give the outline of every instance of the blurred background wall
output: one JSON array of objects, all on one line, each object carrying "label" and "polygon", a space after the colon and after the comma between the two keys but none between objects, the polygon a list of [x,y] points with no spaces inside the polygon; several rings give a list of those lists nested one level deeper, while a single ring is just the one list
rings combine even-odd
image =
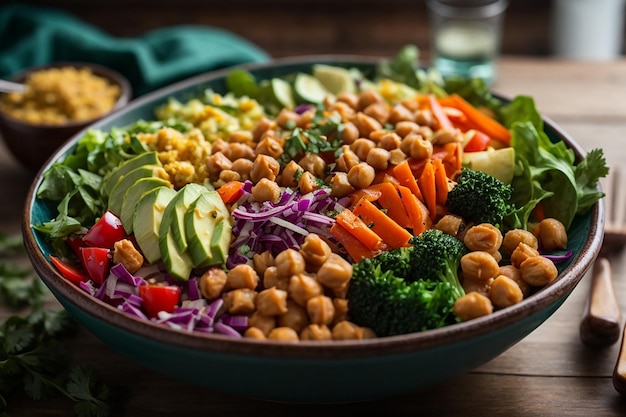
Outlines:
[{"label": "blurred background wall", "polygon": [[[407,43],[417,44],[425,60],[429,53],[429,28],[425,0],[225,0],[219,1],[203,0],[28,0],[29,4],[61,8],[115,36],[132,37],[159,27],[182,24],[201,24],[223,28],[249,39],[275,57],[305,54],[332,53],[352,53],[388,56]],[[506,14],[502,48],[502,54],[546,56],[552,53],[550,40],[552,0],[512,0]]]}]

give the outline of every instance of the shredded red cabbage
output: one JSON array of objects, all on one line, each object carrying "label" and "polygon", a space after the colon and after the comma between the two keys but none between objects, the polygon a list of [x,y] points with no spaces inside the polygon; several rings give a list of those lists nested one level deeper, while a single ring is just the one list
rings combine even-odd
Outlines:
[{"label": "shredded red cabbage", "polygon": [[542,256],[551,260],[555,263],[558,263],[563,262],[569,259],[573,256],[573,251],[571,250],[567,250],[569,251],[558,251],[547,253],[541,253]]},{"label": "shredded red cabbage", "polygon": [[315,233],[334,242],[334,237],[330,233],[330,229],[336,220],[325,213],[342,211],[344,207],[336,202],[330,195],[331,190],[327,188],[321,188],[306,194],[287,188],[282,193],[278,202],[259,202],[253,199],[251,192],[253,183],[247,180],[244,184],[244,194],[237,202],[236,208],[232,213],[235,223],[232,230],[234,239],[231,245],[226,267],[231,268],[238,264],[250,263],[254,254],[269,251],[274,255],[290,248],[299,249],[305,238],[310,233]]}]

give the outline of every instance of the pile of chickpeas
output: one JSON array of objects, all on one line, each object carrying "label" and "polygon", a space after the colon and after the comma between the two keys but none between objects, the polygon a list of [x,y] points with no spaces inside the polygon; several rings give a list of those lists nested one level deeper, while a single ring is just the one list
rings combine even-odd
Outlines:
[{"label": "pile of chickpeas", "polygon": [[[431,110],[421,109],[417,100],[410,98],[391,105],[375,90],[358,93],[342,93],[324,100],[325,115],[339,114],[344,128],[332,135],[340,135],[341,154],[332,160],[316,154],[305,154],[281,167],[279,160],[283,154],[286,140],[296,126],[305,129],[312,126],[316,110],[312,108],[300,114],[285,108],[274,119],[262,118],[253,129],[230,132],[228,140],[218,139],[211,144],[210,154],[206,159],[206,175],[216,188],[230,181],[252,181],[252,198],[258,201],[278,201],[285,187],[291,187],[305,194],[320,187],[320,179],[331,187],[331,196],[340,198],[371,185],[378,173],[409,158],[420,159],[430,158],[436,145],[464,141],[464,135],[458,130],[438,129]],[[199,280],[201,292],[208,301],[223,296],[227,313],[248,315],[249,325],[244,337],[285,341],[362,339],[376,336],[372,331],[349,321],[349,308],[346,296],[352,273],[352,264],[331,249],[330,245],[321,236],[309,234],[300,250],[289,249],[277,254],[267,252],[255,254],[252,264],[237,265],[228,271],[215,267],[205,272]],[[463,322],[518,303],[535,289],[551,282],[559,274],[553,262],[540,255],[539,249],[549,250],[567,247],[567,235],[564,226],[554,219],[543,220],[534,231],[512,230],[503,235],[499,229],[490,224],[467,225],[461,218],[448,214],[443,207],[433,226],[462,240],[471,251],[461,259],[460,276],[466,295],[458,299],[454,307],[455,313]],[[504,253],[511,264],[501,265]]]}]

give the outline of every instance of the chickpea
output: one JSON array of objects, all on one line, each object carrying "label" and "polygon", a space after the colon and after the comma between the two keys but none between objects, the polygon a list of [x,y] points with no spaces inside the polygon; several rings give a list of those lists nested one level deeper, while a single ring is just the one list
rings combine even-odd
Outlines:
[{"label": "chickpea", "polygon": [[380,148],[390,151],[399,148],[402,140],[398,134],[394,132],[386,132],[380,139],[378,143]]},{"label": "chickpea", "polygon": [[317,280],[326,287],[334,289],[342,287],[348,283],[352,276],[353,268],[351,263],[347,261],[339,255],[331,252],[326,262],[323,263],[317,273]]},{"label": "chickpea", "polygon": [[501,262],[503,258],[502,254],[499,250],[495,250],[497,251],[489,252],[492,257],[496,260],[496,262],[500,263]]},{"label": "chickpea", "polygon": [[397,148],[390,151],[390,155],[389,162],[392,165],[397,165],[407,159],[407,156],[401,149]]},{"label": "chickpea", "polygon": [[564,225],[559,220],[552,218],[546,218],[539,223],[535,231],[535,235],[538,236],[539,243],[542,248],[549,251],[567,248],[568,238],[567,233]]},{"label": "chickpea", "polygon": [[367,187],[373,183],[375,176],[375,169],[366,163],[360,163],[349,170],[347,175],[349,183],[356,189],[362,189]]},{"label": "chickpea", "polygon": [[266,339],[279,341],[284,342],[298,342],[299,338],[297,333],[294,329],[287,327],[277,327],[272,329],[268,335]]},{"label": "chickpea", "polygon": [[365,161],[369,153],[372,149],[376,148],[375,142],[369,139],[359,138],[350,145],[350,149],[354,152],[359,159]]},{"label": "chickpea", "polygon": [[515,281],[508,277],[503,275],[499,275],[494,279],[489,292],[489,297],[493,305],[497,308],[504,308],[521,302],[523,298],[523,294],[520,288]]},{"label": "chickpea", "polygon": [[276,124],[282,128],[295,127],[297,123],[299,116],[296,112],[285,108],[283,108],[276,117],[275,120]]},{"label": "chickpea", "polygon": [[255,253],[253,256],[253,264],[255,270],[259,276],[263,276],[268,267],[275,266],[275,259],[273,255],[270,251],[265,251],[261,253]]},{"label": "chickpea", "polygon": [[351,106],[346,103],[339,101],[337,101],[327,106],[328,110],[337,112],[341,116],[341,120],[345,122],[351,119],[355,115],[355,110]]},{"label": "chickpea", "polygon": [[373,141],[379,145],[382,138],[390,133],[393,133],[386,129],[382,129],[380,130],[374,131],[370,133],[369,139]]},{"label": "chickpea", "polygon": [[274,316],[264,315],[259,312],[260,311],[256,311],[248,317],[248,322],[249,328],[254,328],[258,329],[262,332],[264,336],[267,336],[272,329],[276,327],[276,319]]},{"label": "chickpea", "polygon": [[289,276],[281,277],[278,276],[277,267],[275,266],[270,266],[266,268],[266,269],[263,275],[263,287],[266,288],[276,287],[277,289],[284,290],[288,290]]},{"label": "chickpea", "polygon": [[400,121],[395,126],[395,132],[402,138],[403,138],[412,133],[417,133],[420,127],[417,123],[410,121]]},{"label": "chickpea", "polygon": [[255,300],[257,293],[253,290],[246,288],[240,288],[227,292],[224,296],[224,304],[227,312],[231,314],[252,314],[255,310]]},{"label": "chickpea", "polygon": [[266,178],[261,178],[252,188],[251,192],[254,199],[260,202],[269,201],[273,202],[277,202],[280,198],[281,194],[281,190],[279,185],[275,182]]},{"label": "chickpea", "polygon": [[339,92],[341,93],[337,94],[336,99],[339,102],[343,102],[347,104],[354,109],[358,109],[357,108],[359,104],[359,98],[356,94],[349,92]]},{"label": "chickpea", "polygon": [[288,292],[290,298],[303,307],[307,304],[308,300],[318,295],[323,294],[323,289],[320,283],[313,277],[303,273],[291,276],[289,281]]},{"label": "chickpea", "polygon": [[435,124],[435,119],[433,114],[431,110],[427,109],[417,109],[414,113],[416,123],[421,126],[426,126],[433,127]]},{"label": "chickpea", "polygon": [[330,329],[327,325],[311,324],[305,327],[300,333],[300,340],[317,341],[328,341],[332,340],[332,334]]},{"label": "chickpea", "polygon": [[338,171],[345,172],[347,173],[353,167],[359,164],[360,160],[358,156],[351,150],[349,146],[345,145],[342,148],[342,153],[336,160],[336,167]]},{"label": "chickpea", "polygon": [[521,290],[524,298],[528,296],[531,292],[531,286],[522,279],[520,269],[512,265],[504,265],[500,267],[499,275],[503,275],[508,277],[517,283]]},{"label": "chickpea", "polygon": [[123,264],[126,269],[130,272],[133,273],[139,270],[142,266],[144,262],[144,257],[135,247],[131,240],[127,239],[123,239],[114,243],[113,262]]},{"label": "chickpea", "polygon": [[269,135],[265,135],[258,143],[255,149],[257,154],[261,154],[268,155],[276,159],[280,157],[284,152],[282,144],[277,140]]},{"label": "chickpea", "polygon": [[482,251],[493,252],[498,251],[503,241],[503,237],[501,231],[495,226],[489,223],[482,223],[470,227],[465,234],[463,242],[471,251]]},{"label": "chickpea", "polygon": [[323,325],[322,324],[326,325],[330,324],[333,320],[335,312],[334,305],[330,297],[323,295],[319,295],[309,299],[306,305],[306,309],[311,323]]},{"label": "chickpea", "polygon": [[225,155],[228,159],[229,153],[228,142],[220,138],[216,139],[211,145],[211,154],[214,154],[220,152]]},{"label": "chickpea", "polygon": [[377,337],[377,336],[373,329],[366,327],[361,327],[363,338],[364,339],[372,339]]},{"label": "chickpea", "polygon": [[539,256],[538,250],[526,244],[527,243],[520,242],[515,249],[511,254],[510,258],[511,264],[519,268],[522,262],[531,257]]},{"label": "chickpea", "polygon": [[325,173],[326,163],[323,158],[316,154],[308,153],[298,161],[298,165],[306,171],[311,173],[317,177],[323,177]]},{"label": "chickpea", "polygon": [[240,180],[244,181],[250,179],[250,173],[252,169],[253,165],[253,161],[244,158],[240,158],[233,161],[231,169],[236,172],[240,175]]},{"label": "chickpea", "polygon": [[310,233],[305,238],[300,250],[300,252],[307,266],[311,266],[311,269],[305,268],[307,270],[316,270],[327,261],[332,254],[332,250],[326,241],[325,241],[318,235],[314,233]]},{"label": "chickpea", "polygon": [[287,291],[276,289],[276,287],[271,287],[258,293],[255,299],[257,311],[261,314],[267,316],[275,316],[285,314],[287,311]]},{"label": "chickpea", "polygon": [[459,232],[464,226],[463,220],[460,216],[449,214],[445,214],[447,215],[442,216],[437,223],[433,225],[433,228],[443,231],[443,232],[456,237]]},{"label": "chickpea", "polygon": [[387,121],[389,119],[390,111],[387,104],[383,102],[373,103],[369,105],[363,109],[363,113],[371,117],[377,121],[383,126]]},{"label": "chickpea", "polygon": [[336,298],[332,299],[335,310],[334,321],[331,323],[333,325],[343,320],[347,320],[349,307],[348,306],[348,300],[344,298]]},{"label": "chickpea", "polygon": [[456,316],[462,321],[466,321],[493,313],[493,305],[491,301],[488,297],[477,292],[471,292],[462,296],[455,301],[453,310]]},{"label": "chickpea", "polygon": [[379,103],[383,103],[384,101],[383,97],[379,93],[372,89],[368,89],[358,94],[358,101],[357,108],[361,110],[365,109],[367,107],[372,104]]},{"label": "chickpea", "polygon": [[[253,137],[252,132],[245,130],[237,130],[229,133],[228,140],[226,144],[232,143],[236,143],[247,144],[249,145],[253,143]],[[226,155],[229,156],[229,154]]]},{"label": "chickpea", "polygon": [[276,257],[277,277],[289,277],[303,273],[306,265],[304,257],[298,250],[292,249],[286,249],[278,254]]},{"label": "chickpea", "polygon": [[443,129],[439,129],[430,137],[430,141],[434,144],[442,145],[449,143],[459,143],[463,141],[463,134],[457,129],[451,130]]},{"label": "chickpea", "polygon": [[359,326],[347,320],[344,320],[334,325],[332,329],[332,334],[333,340],[358,340],[363,339],[363,329]]},{"label": "chickpea", "polygon": [[242,143],[232,143],[232,141],[229,145],[229,159],[234,160],[241,158],[249,159],[250,160],[254,160],[256,156],[256,152],[249,145]]},{"label": "chickpea", "polygon": [[260,280],[258,275],[252,266],[245,264],[239,264],[232,268],[227,274],[227,286],[232,289],[247,288],[253,291],[258,285]]},{"label": "chickpea", "polygon": [[244,332],[243,336],[247,338],[250,338],[260,340],[265,340],[266,336],[263,332],[263,331],[255,327],[250,327]]},{"label": "chickpea", "polygon": [[253,140],[258,142],[264,133],[269,130],[275,128],[276,122],[269,119],[263,116],[257,123],[254,127],[252,132]]},{"label": "chickpea", "polygon": [[226,169],[232,169],[232,163],[230,159],[223,153],[218,151],[219,152],[214,153],[208,157],[206,162],[207,168],[208,173],[210,178],[215,179],[219,178],[220,172]]},{"label": "chickpea", "polygon": [[477,292],[488,297],[490,289],[494,279],[492,278],[485,281],[477,281],[473,279],[463,279],[462,284],[463,289],[466,293]]},{"label": "chickpea", "polygon": [[510,254],[515,250],[520,242],[522,242],[534,249],[538,249],[538,239],[529,231],[521,229],[513,229],[506,232],[503,238],[503,242],[502,244],[505,250]]},{"label": "chickpea", "polygon": [[380,170],[381,171],[387,169],[389,163],[390,153],[386,150],[382,148],[374,148],[368,153],[366,158],[366,162],[376,170]]},{"label": "chickpea", "polygon": [[310,108],[312,109],[308,110],[301,114],[298,120],[297,127],[303,128],[304,129],[308,129],[311,125],[311,123],[316,113],[316,109],[314,108]]},{"label": "chickpea", "polygon": [[211,267],[200,276],[198,283],[201,294],[207,299],[212,300],[218,298],[225,289],[227,281],[227,273],[220,267]]},{"label": "chickpea", "polygon": [[315,190],[319,188],[320,184],[317,182],[317,178],[310,172],[305,172],[301,174],[298,180],[298,188],[302,194],[306,194]]},{"label": "chickpea", "polygon": [[351,122],[346,122],[343,126],[340,134],[340,138],[343,143],[350,146],[353,142],[359,138],[359,131],[357,127]]},{"label": "chickpea", "polygon": [[335,172],[332,176],[330,181],[331,191],[331,196],[340,198],[344,197],[350,194],[355,190],[348,180],[348,175],[344,172]]},{"label": "chickpea", "polygon": [[426,159],[431,157],[433,152],[433,148],[432,143],[425,139],[419,134],[408,134],[402,141],[400,146],[401,150],[415,159]]},{"label": "chickpea", "polygon": [[253,183],[256,183],[261,180],[259,179],[266,178],[270,180],[275,181],[280,169],[280,165],[276,159],[270,156],[259,154],[254,160],[250,174],[250,178]]},{"label": "chickpea", "polygon": [[298,333],[306,326],[310,323],[309,320],[308,314],[305,307],[298,304],[291,300],[287,300],[287,311],[284,315],[277,316],[277,322],[279,326],[288,327],[292,328]]},{"label": "chickpea", "polygon": [[414,116],[413,112],[408,109],[402,104],[397,104],[392,107],[389,115],[388,122],[395,125],[399,122],[404,121],[414,121]]},{"label": "chickpea", "polygon": [[233,170],[229,170],[228,169],[221,171],[219,175],[219,180],[215,182],[224,184],[231,181],[239,181],[241,178],[240,174]]},{"label": "chickpea", "polygon": [[544,286],[552,282],[558,276],[558,270],[551,260],[542,256],[534,256],[528,258],[521,263],[520,268],[521,277],[526,282],[532,286]]},{"label": "chickpea", "polygon": [[382,129],[382,124],[375,119],[361,112],[355,114],[355,115],[351,120],[359,131],[359,137],[369,138],[370,133]]},{"label": "chickpea", "polygon": [[280,182],[282,186],[289,187],[293,187],[297,186],[296,178],[299,174],[297,173],[302,173],[304,170],[299,164],[292,160],[284,167],[280,177]]},{"label": "chickpea", "polygon": [[471,279],[480,282],[484,282],[496,276],[499,271],[499,265],[489,253],[484,251],[475,251],[465,254],[461,259],[461,268],[463,272],[464,279]]}]

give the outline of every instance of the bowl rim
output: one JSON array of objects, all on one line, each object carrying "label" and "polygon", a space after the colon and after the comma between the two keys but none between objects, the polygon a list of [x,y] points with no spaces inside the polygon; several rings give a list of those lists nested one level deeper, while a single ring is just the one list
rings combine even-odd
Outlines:
[{"label": "bowl rim", "polygon": [[8,78],[12,81],[22,82],[31,74],[37,71],[54,68],[70,67],[79,68],[90,68],[94,74],[104,78],[120,87],[120,94],[112,108],[102,115],[93,117],[89,119],[70,121],[62,124],[44,123],[33,124],[12,116],[0,110],[0,117],[5,119],[5,121],[18,125],[26,126],[30,128],[42,130],[59,129],[74,129],[89,125],[105,117],[110,115],[123,107],[132,100],[133,91],[129,80],[123,74],[112,68],[100,64],[82,61],[57,61],[26,68],[15,73]]},{"label": "bowl rim", "polygon": [[[517,304],[473,320],[427,331],[370,339],[326,342],[322,341],[291,343],[257,340],[250,338],[234,338],[213,333],[191,332],[169,328],[160,324],[135,318],[91,296],[62,277],[51,265],[38,246],[30,220],[30,215],[36,199],[36,191],[42,180],[42,173],[56,160],[64,155],[87,130],[104,125],[117,115],[111,114],[101,119],[76,134],[54,153],[41,169],[30,186],[23,212],[22,230],[26,248],[36,271],[44,282],[54,293],[90,315],[122,330],[157,343],[168,344],[196,351],[208,351],[261,357],[324,358],[340,359],[391,354],[407,353],[465,341],[487,335],[540,312],[545,309],[564,301],[563,297],[572,291],[590,268],[599,252],[603,237],[604,203],[601,199],[590,210],[591,222],[587,238],[579,253],[551,284],[540,289],[530,297]],[[383,57],[337,54],[307,55],[275,59],[269,62],[246,64],[236,67],[252,71],[267,68],[297,64],[310,65],[321,61],[361,64],[372,64],[380,61]],[[166,97],[184,88],[222,78],[235,67],[231,67],[201,74],[164,87],[132,101],[123,110],[129,112],[147,102]],[[546,129],[550,129],[565,142],[579,160],[584,156],[584,152],[571,136],[549,118],[542,115]]]}]

